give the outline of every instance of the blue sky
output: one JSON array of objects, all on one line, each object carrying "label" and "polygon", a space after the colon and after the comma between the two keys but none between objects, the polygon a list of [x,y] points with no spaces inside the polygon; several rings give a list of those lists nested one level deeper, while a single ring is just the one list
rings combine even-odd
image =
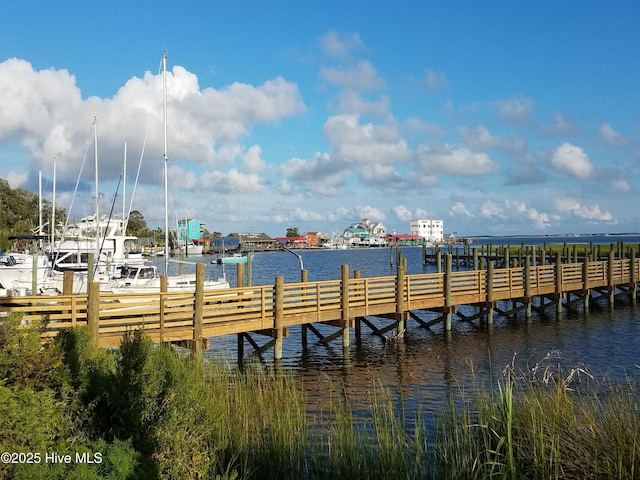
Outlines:
[{"label": "blue sky", "polygon": [[[151,226],[163,226],[161,55],[168,53],[168,143],[171,225],[176,218],[196,217],[212,232],[262,231],[273,236],[285,235],[287,227],[331,233],[363,218],[384,223],[388,230],[407,233],[410,219],[443,219],[446,233],[481,235],[640,232],[636,205],[640,175],[640,3],[635,1],[440,2],[324,1],[311,2],[213,1],[169,2],[44,2],[28,0],[4,5],[0,31],[0,176],[15,186],[38,192],[38,171],[44,176],[44,196],[51,199],[53,164],[56,157],[56,204],[78,218],[94,211],[94,169],[93,120],[97,117],[100,209],[122,211],[122,188],[115,194],[127,150],[126,207],[130,204],[138,167],[140,171],[132,202]],[[80,187],[71,203],[77,179]]]}]

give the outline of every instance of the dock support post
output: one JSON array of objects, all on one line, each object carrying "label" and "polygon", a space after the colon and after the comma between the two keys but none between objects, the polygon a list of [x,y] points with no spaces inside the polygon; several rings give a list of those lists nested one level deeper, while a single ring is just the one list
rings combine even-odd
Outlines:
[{"label": "dock support post", "polygon": [[200,356],[202,355],[203,343],[203,311],[204,289],[204,263],[196,263],[196,281],[194,301],[194,353]]},{"label": "dock support post", "polygon": [[586,254],[583,262],[582,277],[583,281],[584,301],[583,305],[586,312],[589,308],[589,300],[590,294],[589,281],[589,255]]},{"label": "dock support post", "polygon": [[[307,337],[308,331],[307,324],[302,324],[301,327],[302,347],[305,348],[308,346]],[[301,282],[305,283],[308,282],[308,270],[304,269],[302,270],[301,271]],[[305,298],[304,300],[306,303],[307,299]],[[305,291],[305,296],[306,296],[306,289]]]},{"label": "dock support post", "polygon": [[614,306],[615,298],[614,273],[614,266],[615,254],[614,249],[612,244],[609,253],[608,258],[607,271],[608,279],[609,301],[609,305],[611,309]]},{"label": "dock support post", "polygon": [[63,274],[63,295],[72,295],[73,293],[73,272],[71,271],[65,271]]},{"label": "dock support post", "polygon": [[[361,317],[357,317],[355,320],[355,334],[356,342],[360,343],[361,339]],[[354,271],[354,279],[360,279],[361,277],[361,272],[359,269],[355,270]],[[360,296],[363,293],[359,293]]]},{"label": "dock support post", "polygon": [[275,360],[282,360],[283,340],[283,321],[284,307],[283,303],[284,293],[284,276],[277,276],[275,284],[275,294],[274,298],[275,306],[275,317],[274,322],[275,334],[274,357]]},{"label": "dock support post", "polygon": [[494,312],[493,303],[493,293],[494,273],[495,261],[490,261],[487,266],[487,271],[486,300],[488,305],[487,314],[487,320],[488,324],[493,324],[493,316]]},{"label": "dock support post", "polygon": [[452,318],[451,307],[452,285],[452,256],[449,252],[445,256],[444,288],[445,302],[445,330],[450,331],[452,327],[451,322]]},{"label": "dock support post", "polygon": [[244,360],[244,334],[242,333],[238,333],[237,336],[237,357],[238,365],[242,367]]},{"label": "dock support post", "polygon": [[562,256],[561,252],[557,251],[555,257],[555,263],[556,297],[556,311],[558,314],[562,312],[562,286],[563,282],[562,275],[562,264],[561,262]]},{"label": "dock support post", "polygon": [[442,271],[442,254],[438,246],[436,253],[436,269],[437,273],[441,273]]},{"label": "dock support post", "polygon": [[349,317],[350,319],[349,310],[349,266],[343,263],[341,271],[341,296],[342,318],[342,333],[343,347],[349,347],[350,343],[349,332]]},{"label": "dock support post", "polygon": [[524,258],[524,271],[525,279],[524,277],[525,293],[525,306],[526,304],[525,312],[525,316],[527,319],[531,318],[532,310],[531,284],[531,257],[527,255]]},{"label": "dock support post", "polygon": [[396,282],[397,286],[396,291],[396,312],[397,330],[399,336],[405,329],[405,314],[406,310],[405,306],[406,286],[405,266],[403,265],[397,267],[397,275]]},{"label": "dock support post", "polygon": [[252,286],[252,252],[247,252],[247,286]]},{"label": "dock support post", "polygon": [[87,320],[91,342],[95,345],[99,347],[99,333],[100,311],[100,286],[99,282],[92,282],[88,285],[87,312]]},{"label": "dock support post", "polygon": [[479,262],[479,258],[477,248],[474,248],[473,251],[473,270],[478,270]]},{"label": "dock support post", "polygon": [[632,291],[631,301],[634,306],[636,303],[637,276],[636,269],[636,253],[635,248],[631,248],[630,251],[629,267],[631,280],[631,293]]},{"label": "dock support post", "polygon": [[245,285],[245,267],[244,263],[237,263],[237,287],[242,289]]},{"label": "dock support post", "polygon": [[92,252],[88,254],[87,263],[88,266],[87,271],[87,294],[89,290],[89,285],[93,282],[96,269],[97,266],[94,261],[95,260],[95,256]]}]

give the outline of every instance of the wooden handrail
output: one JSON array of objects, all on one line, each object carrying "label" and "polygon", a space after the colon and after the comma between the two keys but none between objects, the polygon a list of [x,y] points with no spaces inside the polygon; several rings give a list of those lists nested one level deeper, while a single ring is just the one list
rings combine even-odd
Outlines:
[{"label": "wooden handrail", "polygon": [[[532,295],[548,295],[597,288],[610,288],[635,282],[640,276],[640,259],[630,259],[584,262],[567,264],[504,268],[485,270],[459,271],[409,275],[399,271],[399,275],[378,277],[334,280],[296,283],[245,287],[229,289],[180,293],[166,292],[121,295],[99,292],[93,287],[90,295],[0,297],[0,318],[12,312],[21,312],[25,323],[45,318],[48,322],[44,338],[54,337],[60,330],[76,325],[92,325],[92,334],[101,345],[117,344],[125,331],[142,326],[157,340],[189,340],[226,334],[284,328],[290,325],[336,320],[345,320],[344,316],[397,315],[412,309],[426,309],[465,304],[521,298],[528,292]],[[398,279],[404,283],[398,290]]]}]

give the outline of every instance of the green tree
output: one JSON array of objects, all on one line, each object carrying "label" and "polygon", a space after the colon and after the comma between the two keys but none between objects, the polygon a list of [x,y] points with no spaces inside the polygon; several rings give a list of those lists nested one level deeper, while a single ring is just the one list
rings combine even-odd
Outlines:
[{"label": "green tree", "polygon": [[[38,195],[34,193],[20,188],[12,189],[7,180],[0,178],[0,250],[5,250],[10,249],[12,245],[8,238],[14,235],[24,235],[37,231],[39,222],[39,202]],[[51,215],[52,206],[50,202],[43,200],[43,222],[47,222]],[[64,222],[66,218],[66,211],[62,209],[56,209],[56,223],[60,224]],[[50,235],[50,227],[43,232]]]},{"label": "green tree", "polygon": [[286,235],[289,239],[291,237],[296,237],[300,236],[299,233],[298,228],[296,227],[290,227],[286,229],[288,230],[287,231]]},{"label": "green tree", "polygon": [[153,237],[154,233],[147,225],[143,215],[140,211],[135,210],[130,213],[127,225],[127,234],[135,236],[142,238]]}]

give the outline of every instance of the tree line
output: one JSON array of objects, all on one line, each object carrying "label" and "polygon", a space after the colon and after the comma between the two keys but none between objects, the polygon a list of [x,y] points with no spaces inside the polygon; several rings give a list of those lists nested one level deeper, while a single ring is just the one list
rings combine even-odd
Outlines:
[{"label": "tree line", "polygon": [[[15,248],[16,244],[11,238],[17,236],[38,234],[40,218],[39,198],[37,194],[21,188],[12,188],[7,180],[0,177],[0,252]],[[126,234],[143,238],[163,238],[164,232],[161,228],[152,229],[148,227],[142,213],[136,210],[130,213]],[[50,221],[53,206],[51,201],[42,198],[42,231],[44,235],[51,236],[51,231]],[[60,225],[66,224],[67,214],[66,209],[56,207],[55,215],[58,234],[60,230]]]}]

